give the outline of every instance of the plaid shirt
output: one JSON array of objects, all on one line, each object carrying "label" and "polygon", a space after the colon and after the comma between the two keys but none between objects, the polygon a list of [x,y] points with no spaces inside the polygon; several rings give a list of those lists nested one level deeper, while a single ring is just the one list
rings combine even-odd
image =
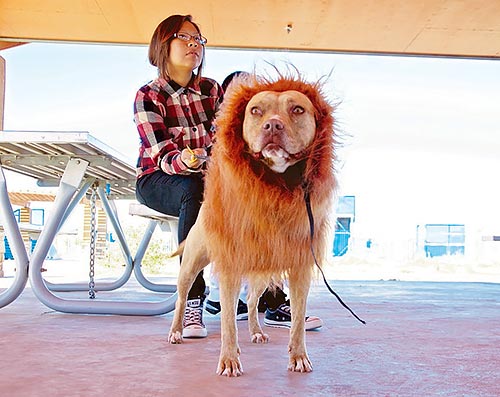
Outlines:
[{"label": "plaid shirt", "polygon": [[137,178],[161,169],[168,174],[188,174],[201,171],[198,169],[190,169],[181,160],[181,151],[189,145],[190,148],[204,148],[210,150],[215,129],[213,121],[223,97],[222,88],[213,79],[201,78],[199,85],[191,81],[187,87],[182,87],[172,80],[168,81],[162,78],[157,78],[139,89],[136,95],[134,106],[134,120],[137,126],[140,138],[139,158],[137,164]]}]

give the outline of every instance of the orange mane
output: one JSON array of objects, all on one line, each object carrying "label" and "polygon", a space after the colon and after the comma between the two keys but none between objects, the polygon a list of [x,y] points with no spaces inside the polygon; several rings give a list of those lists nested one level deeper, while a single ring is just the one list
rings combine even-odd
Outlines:
[{"label": "orange mane", "polygon": [[[221,111],[216,120],[217,132],[211,161],[206,177],[205,204],[206,208],[205,227],[208,232],[210,255],[217,273],[217,263],[233,257],[231,271],[238,276],[263,274],[269,278],[284,277],[291,266],[302,266],[312,268],[313,263],[310,248],[310,230],[304,199],[304,188],[309,192],[315,223],[315,240],[313,246],[320,258],[326,247],[326,227],[336,182],[334,171],[334,151],[335,139],[333,125],[332,106],[325,100],[320,83],[311,84],[298,77],[280,75],[276,80],[255,76],[233,85],[226,95]],[[282,91],[295,90],[306,95],[315,107],[316,131],[315,139],[306,152],[305,158],[282,174],[274,173],[264,164],[250,154],[243,138],[242,129],[246,106],[254,95],[262,91]]]}]

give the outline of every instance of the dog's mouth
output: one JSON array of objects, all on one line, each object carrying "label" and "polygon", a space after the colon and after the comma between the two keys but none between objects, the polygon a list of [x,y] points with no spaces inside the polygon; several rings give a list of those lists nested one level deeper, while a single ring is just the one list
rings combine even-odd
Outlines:
[{"label": "dog's mouth", "polygon": [[276,143],[269,143],[259,152],[253,154],[254,158],[258,159],[264,163],[272,170],[277,173],[281,173],[285,172],[287,168],[301,160],[304,156],[304,151],[292,154],[285,150],[283,147]]},{"label": "dog's mouth", "polygon": [[267,158],[277,158],[288,159],[291,157],[289,153],[278,144],[274,143],[269,143],[261,150],[262,157]]}]

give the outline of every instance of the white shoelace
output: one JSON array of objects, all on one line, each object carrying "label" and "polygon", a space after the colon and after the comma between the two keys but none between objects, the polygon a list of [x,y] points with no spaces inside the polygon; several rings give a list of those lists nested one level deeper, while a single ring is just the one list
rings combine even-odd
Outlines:
[{"label": "white shoelace", "polygon": [[202,307],[196,308],[186,307],[184,315],[184,321],[183,326],[185,327],[191,325],[198,325],[203,326],[202,317]]}]

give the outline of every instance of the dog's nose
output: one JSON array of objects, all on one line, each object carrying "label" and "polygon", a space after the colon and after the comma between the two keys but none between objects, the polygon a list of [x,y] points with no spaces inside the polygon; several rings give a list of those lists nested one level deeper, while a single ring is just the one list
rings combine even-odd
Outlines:
[{"label": "dog's nose", "polygon": [[267,132],[277,132],[282,130],[285,128],[283,123],[280,119],[276,118],[271,118],[262,126],[263,130]]}]

